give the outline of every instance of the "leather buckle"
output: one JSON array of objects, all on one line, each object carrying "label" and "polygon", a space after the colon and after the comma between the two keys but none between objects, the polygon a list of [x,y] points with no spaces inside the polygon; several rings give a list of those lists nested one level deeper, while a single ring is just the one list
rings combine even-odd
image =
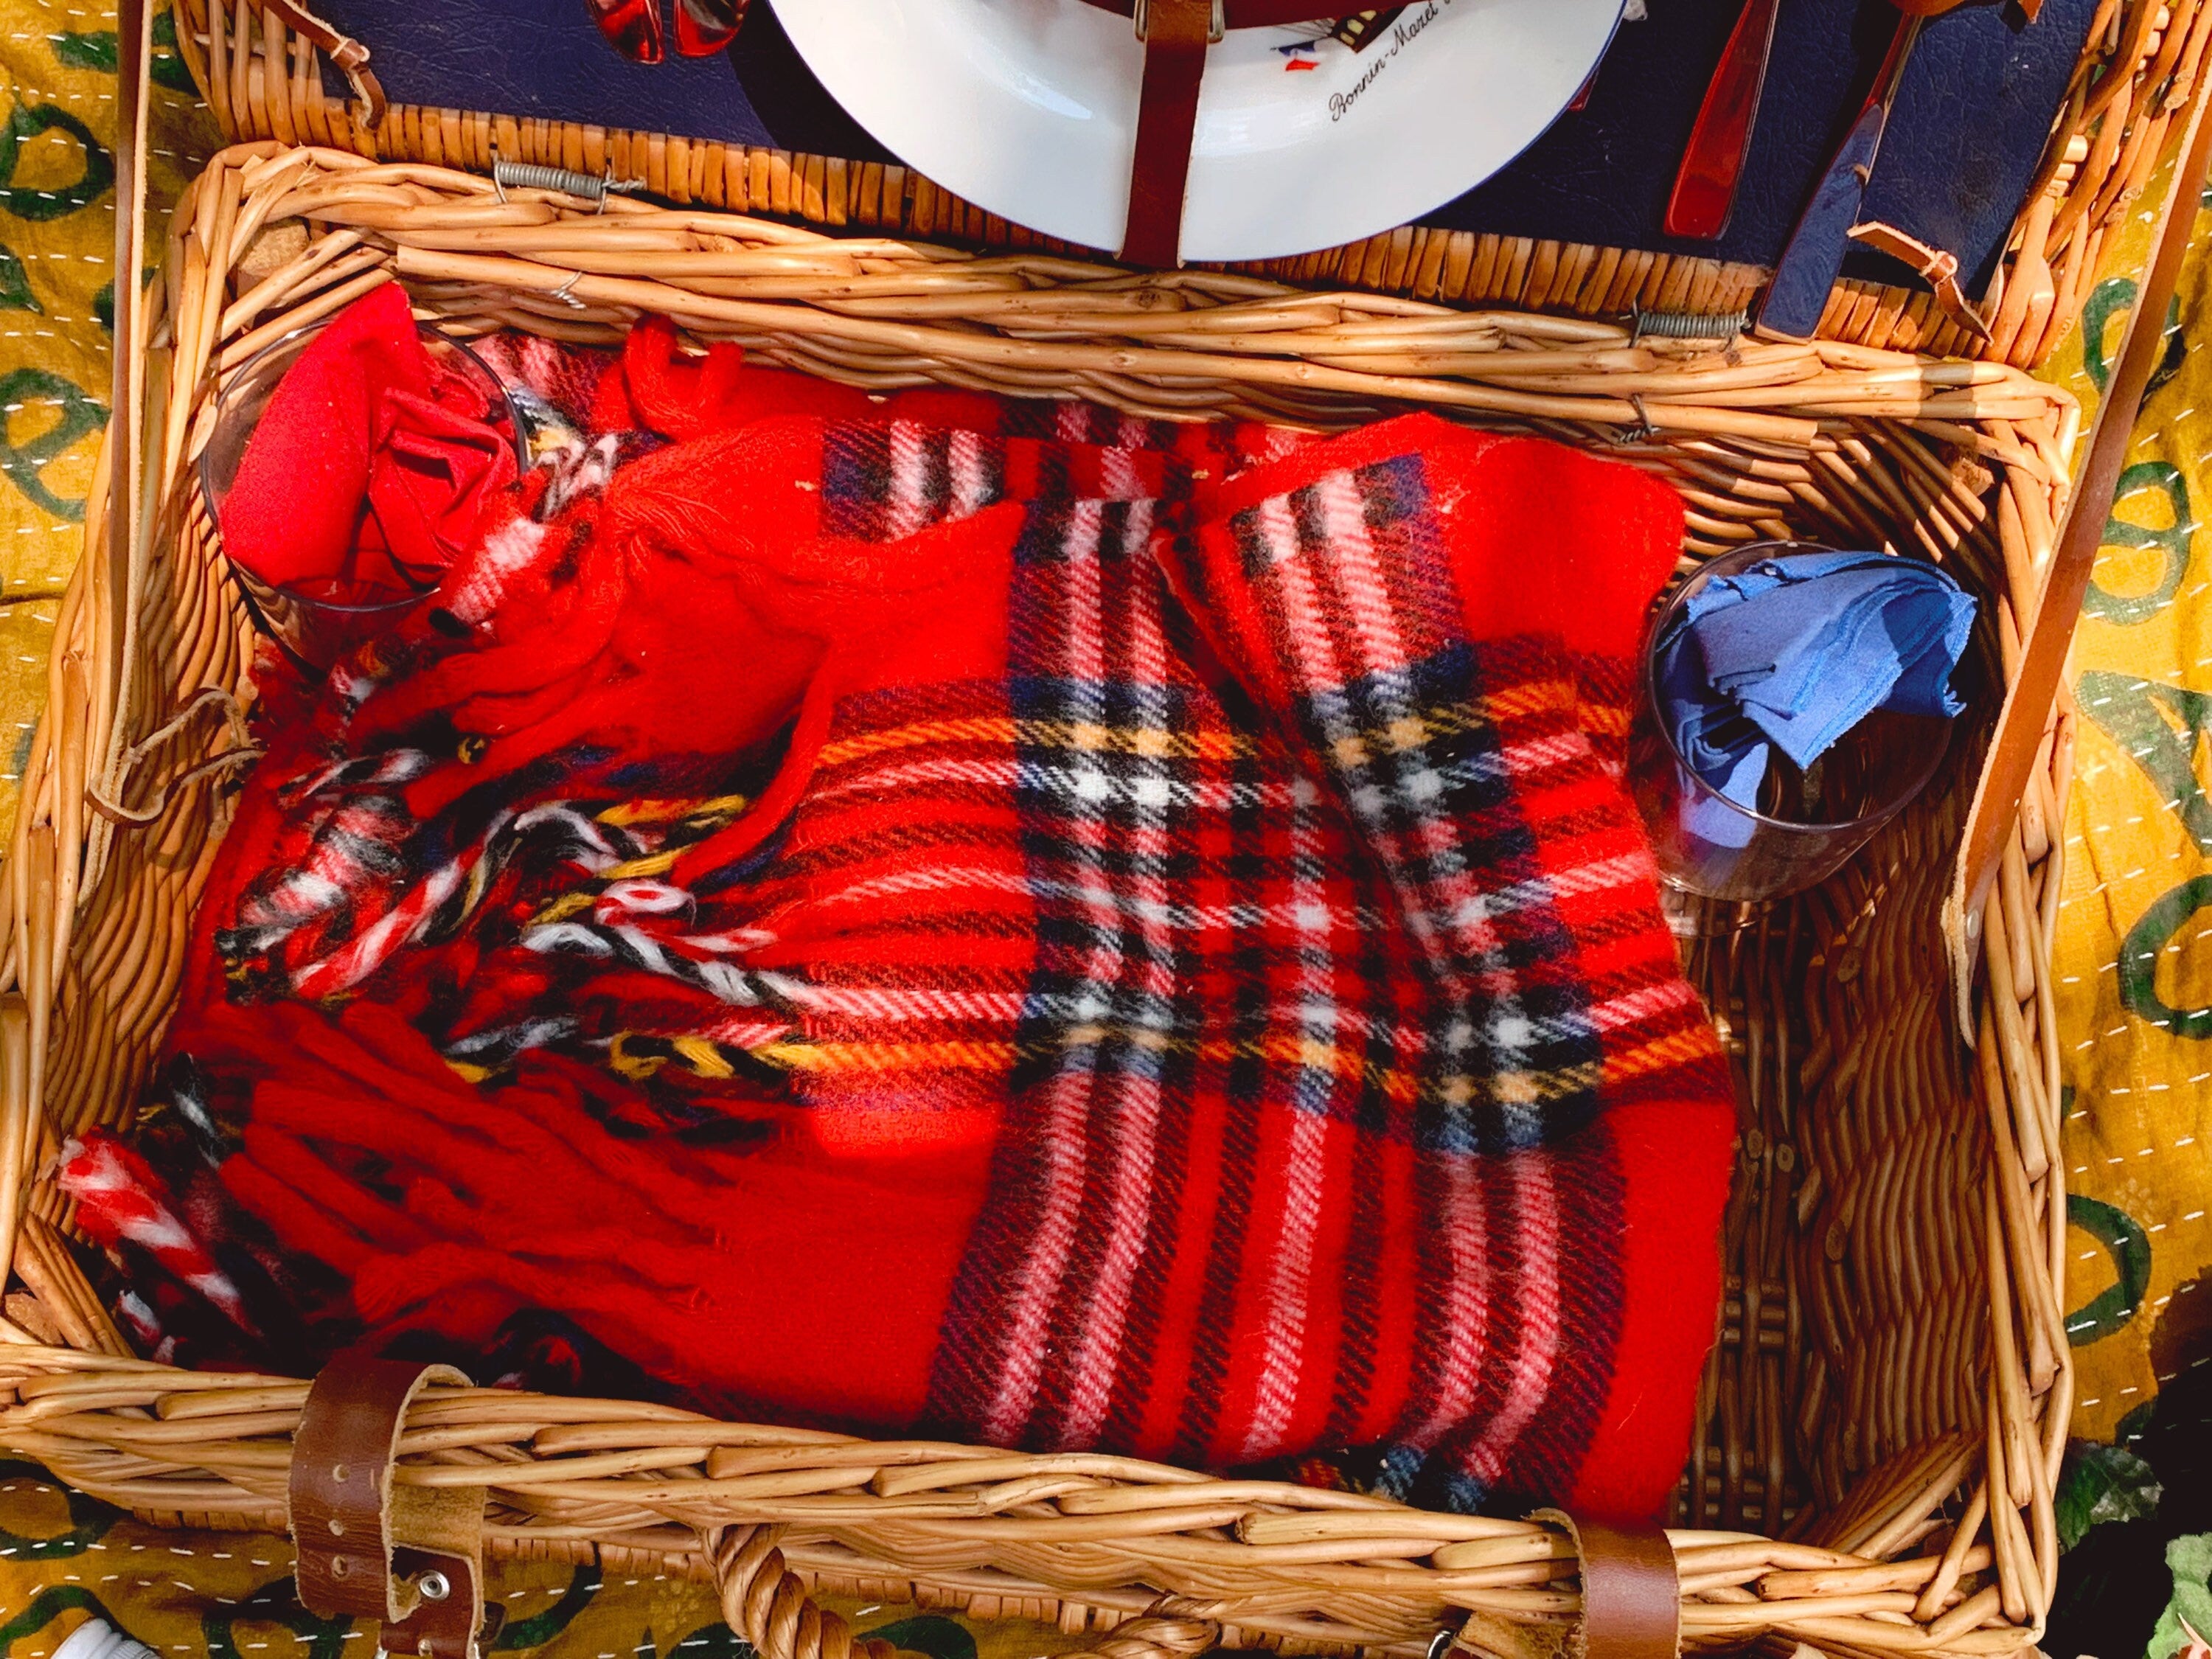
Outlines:
[{"label": "leather buckle", "polygon": [[[1226,31],[1225,0],[1212,0],[1208,38],[1209,44],[1218,44],[1224,38]],[[1133,19],[1136,38],[1141,42],[1149,41],[1151,0],[1133,0]]]},{"label": "leather buckle", "polygon": [[377,1360],[351,1353],[332,1360],[311,1388],[295,1438],[287,1491],[300,1600],[318,1616],[373,1619],[382,1624],[381,1648],[403,1659],[478,1659],[499,1626],[486,1620],[482,1598],[483,1492],[479,1489],[416,1486],[398,1480],[395,1462],[409,1406],[428,1383],[467,1386],[465,1376],[450,1367]]}]

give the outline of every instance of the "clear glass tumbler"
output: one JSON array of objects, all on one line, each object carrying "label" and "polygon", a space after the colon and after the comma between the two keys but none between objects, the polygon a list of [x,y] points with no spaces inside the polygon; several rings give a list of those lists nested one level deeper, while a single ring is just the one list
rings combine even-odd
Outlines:
[{"label": "clear glass tumbler", "polygon": [[1729,799],[1692,770],[1660,716],[1656,642],[1704,584],[1779,555],[1832,550],[1806,544],[1765,542],[1715,557],[1681,584],[1653,619],[1642,651],[1640,698],[1631,743],[1631,786],[1651,837],[1662,878],[1677,890],[1711,900],[1754,903],[1801,891],[1831,875],[1928,785],[1948,749],[1952,720],[1875,710],[1802,771],[1776,750],[1754,811]]},{"label": "clear glass tumbler", "polygon": [[[269,584],[232,561],[228,571],[244,596],[252,619],[303,672],[317,678],[364,641],[387,631],[422,602],[427,592],[404,592],[371,603],[339,603],[303,590]],[[198,459],[198,482],[219,547],[223,505],[236,478],[250,441],[285,373],[325,325],[326,319],[283,335],[236,369],[218,394],[208,441]],[[434,361],[478,384],[493,416],[514,444],[520,469],[529,462],[522,423],[498,376],[467,345],[426,324],[418,331]]]}]

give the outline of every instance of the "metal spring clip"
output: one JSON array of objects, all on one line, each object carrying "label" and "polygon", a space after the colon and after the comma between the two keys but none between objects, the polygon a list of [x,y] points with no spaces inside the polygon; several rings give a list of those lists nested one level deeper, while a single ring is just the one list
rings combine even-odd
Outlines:
[{"label": "metal spring clip", "polygon": [[1741,309],[1729,313],[1701,313],[1647,311],[1638,307],[1632,313],[1632,345],[1648,337],[1683,340],[1729,340],[1744,333],[1749,326],[1749,311]]},{"label": "metal spring clip", "polygon": [[608,193],[633,193],[644,189],[644,180],[615,179],[611,167],[600,177],[558,167],[507,161],[494,156],[491,174],[498,200],[505,203],[507,188],[530,189],[568,195],[596,203],[596,210],[603,213]]}]

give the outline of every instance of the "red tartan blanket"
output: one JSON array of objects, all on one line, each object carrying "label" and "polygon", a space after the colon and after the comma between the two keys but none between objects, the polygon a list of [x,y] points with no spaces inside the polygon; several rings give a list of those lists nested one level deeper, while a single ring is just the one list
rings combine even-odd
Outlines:
[{"label": "red tartan blanket", "polygon": [[[649,328],[593,401],[683,440],[578,442],[530,476],[417,617],[273,726],[203,902],[142,1199],[199,1238],[165,1320],[294,1365],[358,1338],[477,1362],[524,1330],[637,1369],[637,1383],[723,1411],[1232,1466],[1338,1453],[1334,1477],[1454,1508],[1553,1498],[1595,1514],[1650,1515],[1676,1480],[1719,1294],[1717,1236],[1735,1120],[1714,1039],[1657,912],[1651,859],[1621,781],[1631,658],[1644,609],[1676,559],[1681,514],[1670,491],[1615,462],[1410,416],[1324,442],[1266,428],[1176,427],[945,393],[886,405],[714,359],[689,367]],[[114,1210],[110,1234],[136,1249],[152,1224]]]}]

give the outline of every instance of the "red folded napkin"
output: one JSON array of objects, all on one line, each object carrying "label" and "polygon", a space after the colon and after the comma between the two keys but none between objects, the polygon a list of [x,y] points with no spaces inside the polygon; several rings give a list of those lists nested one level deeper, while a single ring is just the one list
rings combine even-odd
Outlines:
[{"label": "red folded napkin", "polygon": [[219,510],[227,556],[263,581],[337,604],[369,604],[428,589],[471,543],[483,503],[517,476],[514,447],[501,408],[479,380],[433,358],[422,342],[403,290],[395,283],[377,289],[338,314],[306,349],[282,380],[251,437],[233,487]]}]

